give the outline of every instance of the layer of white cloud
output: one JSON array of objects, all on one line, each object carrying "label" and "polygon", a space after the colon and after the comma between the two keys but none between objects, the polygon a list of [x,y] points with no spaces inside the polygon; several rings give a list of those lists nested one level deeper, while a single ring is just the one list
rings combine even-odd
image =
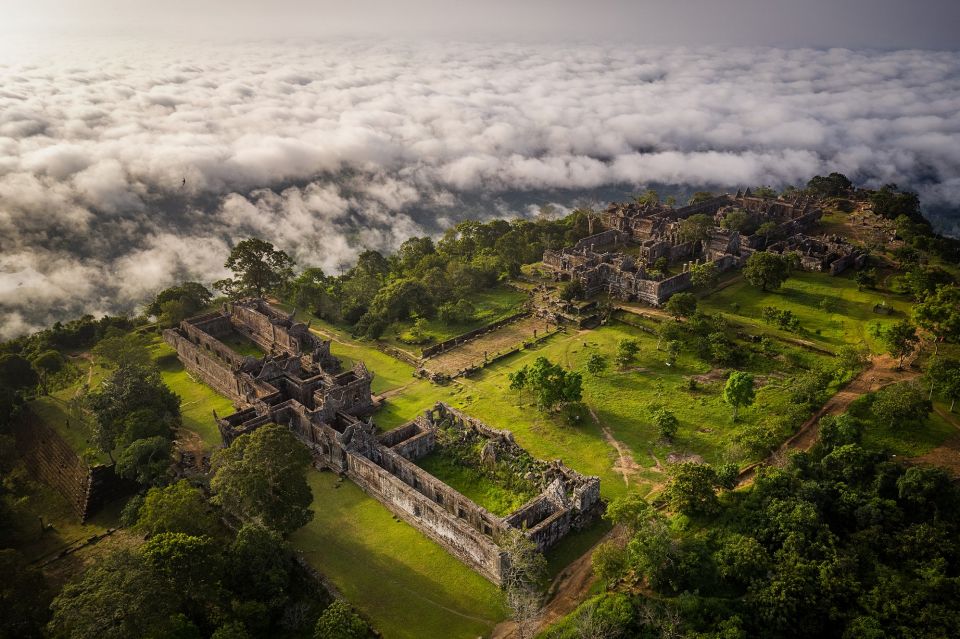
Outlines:
[{"label": "layer of white cloud", "polygon": [[583,192],[612,187],[628,190],[652,183],[682,186],[802,183],[813,174],[838,170],[872,185],[893,182],[919,190],[927,206],[947,206],[960,201],[960,55],[912,51],[873,53],[840,50],[637,48],[595,46],[423,45],[317,42],[157,46],[86,41],[64,44],[57,52],[4,48],[0,60],[0,338],[79,313],[132,308],[160,288],[186,276],[208,281],[223,275],[222,263],[231,242],[252,234],[269,239],[304,263],[334,271],[364,247],[391,250],[412,233],[435,232],[456,220],[466,202],[488,201],[488,215],[519,213],[548,196],[567,203]]}]

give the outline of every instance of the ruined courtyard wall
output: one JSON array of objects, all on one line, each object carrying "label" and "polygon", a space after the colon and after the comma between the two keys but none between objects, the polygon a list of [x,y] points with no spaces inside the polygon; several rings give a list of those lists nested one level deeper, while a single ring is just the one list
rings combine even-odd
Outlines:
[{"label": "ruined courtyard wall", "polygon": [[269,316],[263,313],[258,309],[235,303],[230,307],[230,320],[237,331],[249,338],[268,354],[278,347],[289,354],[299,354],[299,341],[289,333],[287,329],[274,323]]},{"label": "ruined courtyard wall", "polygon": [[233,370],[227,364],[204,349],[199,347],[174,329],[168,329],[163,332],[163,339],[177,351],[179,360],[189,372],[201,378],[202,381],[235,402],[243,402],[244,398],[241,394],[237,377]]},{"label": "ruined courtyard wall", "polygon": [[[366,492],[378,500],[399,517],[441,545],[455,557],[491,581],[499,585],[503,577],[504,561],[501,550],[491,537],[476,530],[464,520],[447,511],[448,501],[452,500],[454,491],[422,471],[417,475],[429,485],[438,484],[444,486],[445,502],[442,506],[368,459],[348,451],[348,476]],[[460,496],[463,507],[480,508],[464,497]]]}]

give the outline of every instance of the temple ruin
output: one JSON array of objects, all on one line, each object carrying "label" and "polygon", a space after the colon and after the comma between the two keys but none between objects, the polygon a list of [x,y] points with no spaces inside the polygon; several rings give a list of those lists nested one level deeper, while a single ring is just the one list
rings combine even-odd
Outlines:
[{"label": "temple ruin", "polygon": [[[407,424],[380,433],[369,417],[374,408],[370,387],[372,375],[361,362],[345,372],[330,351],[330,342],[314,336],[308,326],[254,298],[225,305],[222,310],[186,320],[177,328],[164,331],[164,339],[175,348],[186,369],[235,402],[236,413],[222,418],[214,414],[225,445],[267,423],[285,425],[311,450],[316,467],[342,473],[401,518],[447,549],[450,553],[494,583],[501,584],[510,560],[498,543],[509,531],[517,530],[533,541],[542,552],[572,531],[589,523],[600,508],[599,478],[583,476],[558,461],[533,460],[525,465],[524,480],[538,489],[538,494],[514,512],[499,518],[415,464],[417,460],[435,450],[441,428],[445,437],[482,439],[485,464],[515,458],[533,459],[517,444],[509,432],[494,429],[440,402]],[[250,340],[265,352],[265,357],[241,356],[223,342],[234,333]]]},{"label": "temple ruin", "polygon": [[[718,273],[741,266],[753,252],[764,250],[798,255],[800,268],[837,275],[850,266],[862,267],[866,255],[860,249],[835,236],[815,238],[804,234],[820,220],[822,213],[813,198],[801,197],[790,200],[759,197],[747,191],[725,194],[689,206],[675,208],[659,203],[612,203],[599,217],[606,230],[582,239],[572,246],[545,251],[543,261],[558,281],[580,281],[587,297],[604,292],[615,298],[660,306],[672,295],[691,287],[691,266],[705,262],[713,263]],[[681,231],[683,221],[695,215],[707,215],[713,220],[707,238],[688,242]],[[720,223],[732,212],[739,212],[751,233],[723,228]],[[663,260],[670,266],[679,267],[679,272],[661,273],[654,265]]]}]

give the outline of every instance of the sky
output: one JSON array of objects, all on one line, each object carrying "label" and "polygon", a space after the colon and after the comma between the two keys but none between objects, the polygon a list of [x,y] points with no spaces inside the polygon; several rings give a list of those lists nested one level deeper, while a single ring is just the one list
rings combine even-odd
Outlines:
[{"label": "sky", "polygon": [[366,247],[389,252],[412,234],[437,234],[464,217],[531,216],[549,202],[559,214],[581,203],[601,205],[653,185],[666,194],[763,184],[780,187],[837,170],[868,186],[891,182],[919,191],[926,210],[942,231],[960,234],[960,55],[953,51],[957,8],[932,2],[911,3],[910,16],[894,2],[693,2],[572,4],[494,3],[377,3],[273,2],[268,16],[257,2],[10,1],[0,4],[0,123],[0,340],[86,313],[131,312],[158,290],[186,278],[209,282],[222,277],[229,246],[254,234],[293,254],[299,264],[336,272]]},{"label": "sky", "polygon": [[647,45],[742,45],[746,46],[957,49],[960,45],[960,3],[951,0],[590,0],[376,0],[93,0],[0,0],[0,31],[41,33],[158,34],[197,37],[249,37],[359,35],[469,37],[574,39],[627,41]]}]

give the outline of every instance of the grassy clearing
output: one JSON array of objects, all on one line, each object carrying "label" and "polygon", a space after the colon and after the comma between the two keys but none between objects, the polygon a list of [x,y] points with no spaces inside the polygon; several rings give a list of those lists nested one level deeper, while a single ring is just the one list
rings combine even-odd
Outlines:
[{"label": "grassy clearing", "polygon": [[416,461],[417,465],[487,510],[498,516],[504,516],[514,511],[536,495],[519,493],[501,485],[486,477],[475,469],[460,464],[455,460],[439,452],[434,452]]},{"label": "grassy clearing", "polygon": [[[532,407],[528,396],[521,407],[518,395],[508,389],[507,373],[542,356],[584,373],[584,400],[601,422],[627,448],[640,468],[633,473],[630,484],[644,494],[664,478],[657,468],[670,452],[699,455],[710,463],[736,459],[739,454],[731,439],[739,430],[767,416],[784,412],[786,375],[822,358],[800,349],[782,346],[778,358],[756,357],[747,369],[755,373],[760,387],[755,405],[742,411],[737,424],[732,423],[731,408],[721,399],[726,370],[717,370],[685,353],[673,366],[667,366],[665,355],[656,349],[656,338],[632,326],[615,322],[592,331],[561,333],[532,348],[489,366],[472,379],[457,380],[464,389],[451,397],[453,404],[494,427],[513,431],[519,443],[541,460],[559,458],[577,471],[601,477],[601,490],[605,497],[615,497],[627,490],[623,476],[613,468],[618,458],[615,449],[605,440],[600,427],[593,422],[569,424],[559,415],[544,413]],[[636,338],[642,346],[636,362],[626,371],[609,370],[600,377],[585,373],[586,360],[595,352],[612,359],[619,339]],[[661,403],[680,419],[680,430],[672,443],[660,441],[650,418],[650,406]],[[689,378],[697,377],[696,389],[691,390]]]},{"label": "grassy clearing", "polygon": [[507,317],[519,311],[528,298],[526,294],[506,286],[501,286],[490,290],[474,293],[469,296],[469,300],[475,307],[476,311],[471,321],[460,324],[452,324],[444,322],[437,318],[430,319],[425,321],[424,331],[430,339],[423,344],[409,346],[400,339],[413,328],[413,321],[397,322],[388,327],[381,339],[392,345],[419,353],[422,348],[449,339]]},{"label": "grassy clearing", "polygon": [[[859,291],[852,270],[835,277],[822,273],[794,272],[779,291],[766,293],[742,280],[701,300],[700,307],[707,312],[721,312],[735,320],[754,326],[764,332],[790,338],[798,335],[778,330],[764,323],[761,317],[762,309],[767,306],[790,310],[799,318],[801,325],[807,332],[799,336],[832,350],[844,344],[866,343],[873,352],[882,352],[882,346],[870,333],[870,325],[890,325],[909,315],[911,304],[906,297],[894,294],[887,290],[869,290]],[[887,316],[873,313],[874,305],[884,300],[895,311]]]},{"label": "grassy clearing", "polygon": [[176,351],[157,336],[151,342],[149,347],[152,358],[159,368],[164,383],[181,398],[181,410],[184,429],[197,434],[208,451],[217,448],[223,443],[213,416],[214,410],[222,417],[235,412],[232,403],[205,384],[194,378],[186,371],[176,355]]},{"label": "grassy clearing", "polygon": [[358,607],[387,638],[470,638],[487,635],[496,623],[506,617],[499,589],[455,559],[441,547],[404,522],[398,521],[384,506],[367,496],[352,482],[339,480],[334,474],[311,471],[308,478],[314,497],[315,520],[292,535],[291,541],[317,569],[330,578],[350,602]]},{"label": "grassy clearing", "polygon": [[941,444],[950,437],[956,434],[957,430],[953,425],[936,412],[932,412],[923,426],[919,428],[907,427],[899,427],[887,428],[875,423],[870,423],[863,435],[863,447],[880,450],[885,450],[898,457],[918,457],[926,454]]}]

